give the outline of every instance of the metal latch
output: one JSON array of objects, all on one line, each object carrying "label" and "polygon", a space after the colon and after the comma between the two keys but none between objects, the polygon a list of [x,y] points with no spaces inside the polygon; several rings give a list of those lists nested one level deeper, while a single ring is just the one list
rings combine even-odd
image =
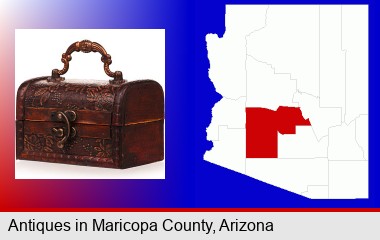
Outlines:
[{"label": "metal latch", "polygon": [[75,128],[71,126],[71,123],[76,120],[77,115],[76,114],[73,110],[68,110],[64,111],[51,112],[51,117],[52,121],[61,121],[65,123],[65,127],[53,127],[52,130],[53,135],[57,138],[61,138],[61,139],[57,141],[57,147],[59,148],[63,148],[67,140],[71,137],[71,138],[75,137],[76,133],[77,132]]}]

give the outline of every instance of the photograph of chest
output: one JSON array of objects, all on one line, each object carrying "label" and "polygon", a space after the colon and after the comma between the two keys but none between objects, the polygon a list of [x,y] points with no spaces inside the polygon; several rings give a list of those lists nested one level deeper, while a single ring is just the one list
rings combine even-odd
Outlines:
[{"label": "photograph of chest", "polygon": [[[113,72],[109,70],[109,66],[112,62],[111,57],[100,44],[86,40],[79,42],[73,43],[61,57],[65,67],[61,70],[54,69],[51,76],[39,77],[25,81],[18,89],[16,107],[16,159],[63,163],[81,165],[114,168],[126,168],[163,160],[164,156],[164,96],[162,87],[154,80],[125,81],[120,71]],[[88,52],[100,52],[106,74],[114,78],[109,81],[83,80],[75,80],[65,79],[61,76],[68,70],[69,62],[73,51]]]}]

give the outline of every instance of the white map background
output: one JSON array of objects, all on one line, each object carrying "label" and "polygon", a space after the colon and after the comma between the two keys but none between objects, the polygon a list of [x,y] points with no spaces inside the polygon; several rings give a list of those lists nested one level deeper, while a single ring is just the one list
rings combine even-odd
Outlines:
[{"label": "white map background", "polygon": [[[223,97],[212,109],[212,120],[207,130],[207,139],[213,142],[214,147],[203,156],[208,161],[298,194],[311,198],[338,199],[368,198],[368,5],[227,5],[225,18],[226,30],[224,36],[220,38],[215,34],[206,35],[208,57],[210,62],[209,77],[217,90]],[[245,134],[245,107],[260,107],[275,110],[280,106],[300,107],[305,119],[309,118],[312,126],[297,126],[295,135],[286,135],[278,134],[278,158],[274,159],[246,159]]]}]

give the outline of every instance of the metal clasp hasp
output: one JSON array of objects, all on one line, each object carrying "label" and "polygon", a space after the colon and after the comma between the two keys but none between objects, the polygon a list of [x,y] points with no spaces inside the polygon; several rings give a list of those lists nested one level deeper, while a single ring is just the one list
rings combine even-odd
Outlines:
[{"label": "metal clasp hasp", "polygon": [[61,138],[57,143],[57,147],[59,148],[63,148],[68,139],[74,137],[76,134],[76,130],[75,128],[71,126],[71,122],[75,121],[77,116],[75,112],[72,110],[65,110],[67,111],[62,111],[52,112],[51,115],[51,119],[54,121],[62,121],[66,125],[62,127],[53,127],[52,130],[53,135],[57,138]]}]

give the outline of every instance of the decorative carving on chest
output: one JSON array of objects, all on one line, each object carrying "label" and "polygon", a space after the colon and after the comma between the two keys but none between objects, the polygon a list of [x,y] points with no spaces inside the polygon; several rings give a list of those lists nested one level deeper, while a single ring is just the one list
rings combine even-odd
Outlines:
[{"label": "decorative carving on chest", "polygon": [[83,155],[84,151],[89,156],[105,158],[111,158],[112,154],[111,140],[104,139],[88,138],[84,138],[76,137],[67,141],[63,148],[59,148],[55,143],[53,135],[33,134],[24,134],[24,144],[25,150],[35,152],[58,153],[76,155]]},{"label": "decorative carving on chest", "polygon": [[87,84],[76,84],[61,82],[60,83],[36,84],[32,85],[30,88],[25,99],[25,107],[54,107],[70,109],[85,109],[101,111],[112,111],[113,102],[115,94],[116,86],[108,84],[103,85]]}]

